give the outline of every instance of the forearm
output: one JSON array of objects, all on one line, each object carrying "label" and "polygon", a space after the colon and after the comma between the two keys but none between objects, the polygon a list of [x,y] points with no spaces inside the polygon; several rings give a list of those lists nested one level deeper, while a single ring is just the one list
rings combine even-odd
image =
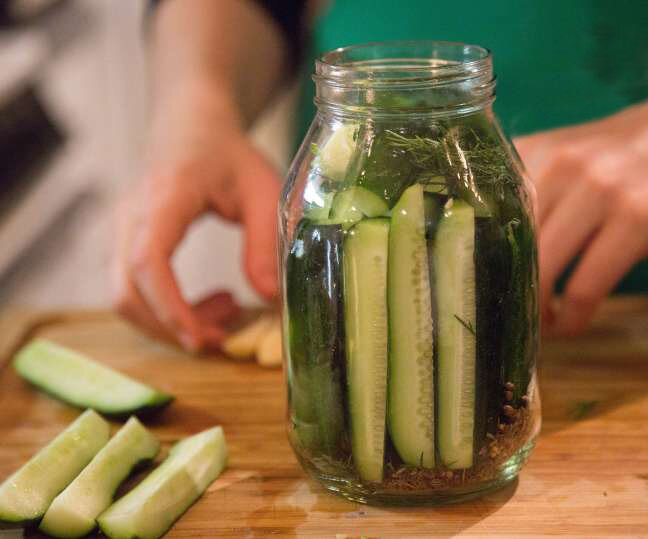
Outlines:
[{"label": "forearm", "polygon": [[288,72],[288,55],[282,35],[261,7],[249,0],[166,0],[159,5],[153,17],[151,37],[151,73],[154,123],[158,112],[196,115],[196,117],[226,119],[245,127],[253,122],[285,79]]}]

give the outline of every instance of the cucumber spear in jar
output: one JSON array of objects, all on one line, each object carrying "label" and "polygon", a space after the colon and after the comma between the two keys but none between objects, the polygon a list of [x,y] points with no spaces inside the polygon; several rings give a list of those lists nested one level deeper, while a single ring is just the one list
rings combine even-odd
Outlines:
[{"label": "cucumber spear in jar", "polygon": [[473,207],[463,201],[451,199],[447,204],[436,234],[434,258],[439,319],[438,367],[439,383],[439,453],[446,467],[453,469],[471,468],[473,462],[475,412],[476,320],[475,295],[475,275],[474,256],[475,220]]},{"label": "cucumber spear in jar", "polygon": [[361,479],[376,482],[383,480],[386,421],[388,335],[387,292],[387,266],[390,222],[385,219],[367,219],[361,221],[350,230],[344,244],[345,321],[347,354],[347,377],[352,450],[354,463]]},{"label": "cucumber spear in jar", "polygon": [[344,430],[343,391],[344,348],[342,292],[342,245],[344,237],[343,229],[340,225],[320,224],[303,221],[298,228],[292,251],[288,254],[287,269],[288,293],[290,374],[293,378],[291,389],[294,428],[300,443],[312,452],[333,457],[338,454]]},{"label": "cucumber spear in jar", "polygon": [[425,233],[425,219],[424,193],[421,184],[415,184],[406,190],[392,210],[389,249],[388,291],[389,319],[389,411],[388,416],[390,436],[398,453],[407,465],[433,468],[435,463],[434,378],[433,351],[433,326],[429,269]]}]

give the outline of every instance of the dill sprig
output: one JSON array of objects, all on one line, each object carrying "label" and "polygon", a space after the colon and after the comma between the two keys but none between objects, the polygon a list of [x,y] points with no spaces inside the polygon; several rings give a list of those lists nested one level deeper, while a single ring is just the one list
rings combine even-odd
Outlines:
[{"label": "dill sprig", "polygon": [[593,410],[600,401],[594,400],[583,400],[581,401],[577,401],[573,404],[569,413],[571,419],[577,421],[582,420],[589,416]]},{"label": "dill sprig", "polygon": [[467,158],[473,174],[477,175],[480,180],[497,185],[510,184],[516,183],[516,179],[512,173],[512,163],[506,151],[499,145],[493,143],[489,144],[482,139],[472,130],[471,131],[475,140],[474,146],[467,153]]},{"label": "dill sprig", "polygon": [[440,149],[442,144],[440,140],[436,140],[429,137],[421,137],[417,135],[413,137],[406,137],[392,130],[386,130],[387,137],[392,147],[399,149],[409,154],[416,165],[423,167],[431,161],[436,159],[436,153]]},{"label": "dill sprig", "polygon": [[[449,129],[435,123],[430,130],[438,132],[438,137],[414,135],[406,136],[391,130],[386,130],[387,140],[392,147],[408,154],[413,164],[422,169],[433,169],[431,173],[420,176],[421,183],[425,183],[426,177],[432,178],[440,175],[452,178],[468,171],[478,185],[489,185],[501,191],[508,185],[515,185],[517,180],[510,157],[503,147],[489,136],[485,137],[481,136],[473,129],[467,130],[459,125]],[[456,148],[463,159],[453,159],[448,153],[448,147]]]},{"label": "dill sprig", "polygon": [[455,314],[454,315],[454,316],[461,324],[466,329],[474,336],[476,336],[476,332],[471,322],[463,320],[462,318]]}]

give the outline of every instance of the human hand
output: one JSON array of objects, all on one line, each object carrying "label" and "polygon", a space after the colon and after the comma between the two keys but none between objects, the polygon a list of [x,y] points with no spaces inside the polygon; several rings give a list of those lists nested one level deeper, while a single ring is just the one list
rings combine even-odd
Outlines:
[{"label": "human hand", "polygon": [[128,319],[152,335],[176,342],[191,351],[218,347],[226,335],[223,323],[238,309],[230,293],[217,292],[195,305],[191,305],[183,298],[171,265],[171,259],[191,223],[205,213],[214,212],[222,218],[243,224],[245,239],[244,268],[253,287],[266,299],[272,299],[277,293],[276,235],[277,207],[280,185],[276,172],[257,150],[253,147],[235,121],[194,101],[190,107],[171,107],[154,126],[151,148],[142,181],[128,193],[118,212],[118,234],[114,265],[117,310]]},{"label": "human hand", "polygon": [[[540,299],[544,328],[550,333],[568,335],[577,333],[586,328],[599,304],[636,262],[648,256],[648,104],[641,104],[599,121],[544,132],[516,139],[515,144],[536,187],[538,196],[537,218],[539,229]],[[566,287],[560,302],[555,307],[552,301],[556,281],[568,265],[578,254],[580,260]]]}]

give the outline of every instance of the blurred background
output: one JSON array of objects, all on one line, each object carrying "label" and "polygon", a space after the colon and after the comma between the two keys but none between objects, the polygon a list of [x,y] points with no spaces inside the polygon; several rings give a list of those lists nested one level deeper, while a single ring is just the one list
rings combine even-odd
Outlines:
[{"label": "blurred background", "polygon": [[[127,184],[136,181],[143,150],[147,124],[145,1],[141,0],[0,0],[0,308],[13,305],[53,308],[63,305],[89,307],[111,304],[110,259],[112,247],[114,206]],[[230,287],[245,303],[257,302],[240,269],[240,233],[237,228],[206,217],[192,229],[174,260],[187,296],[194,299],[215,286]],[[287,92],[259,122],[254,131],[254,139],[281,171],[285,170],[290,149],[290,122],[284,120],[292,112],[294,92]]]}]

